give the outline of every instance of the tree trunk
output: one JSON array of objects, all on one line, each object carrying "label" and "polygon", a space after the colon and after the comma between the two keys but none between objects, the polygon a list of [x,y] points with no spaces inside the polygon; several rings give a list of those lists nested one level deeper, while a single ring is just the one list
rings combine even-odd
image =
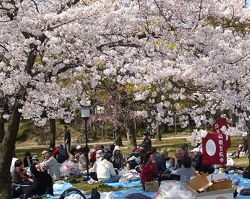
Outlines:
[{"label": "tree trunk", "polygon": [[1,151],[0,158],[0,198],[3,199],[10,199],[11,195],[11,180],[10,167],[12,159],[12,156],[14,152],[15,148],[15,144],[19,127],[21,114],[18,111],[19,107],[16,102],[13,110],[9,120],[8,129],[5,133],[5,134],[2,141],[2,145],[0,148],[0,153]]},{"label": "tree trunk", "polygon": [[3,113],[0,113],[0,142],[1,144],[5,133],[4,126],[4,124]]},{"label": "tree trunk", "polygon": [[120,131],[120,129],[116,129],[113,134],[114,134],[114,144],[119,146],[123,146],[122,139]]},{"label": "tree trunk", "polygon": [[247,137],[248,151],[248,164],[249,162],[248,166],[250,166],[250,152],[249,154],[250,150],[250,121],[246,121],[247,133]]},{"label": "tree trunk", "polygon": [[128,145],[128,147],[133,148],[133,149],[137,147],[136,136],[135,137],[135,132],[131,132],[129,125],[128,126],[126,122],[125,125],[125,129],[127,137]]},{"label": "tree trunk", "polygon": [[161,141],[162,135],[161,136],[160,126],[161,125],[157,124],[156,133],[155,137],[157,142]]},{"label": "tree trunk", "polygon": [[55,148],[55,144],[56,132],[56,123],[55,119],[51,119],[49,120],[50,126],[50,147],[54,149]]}]

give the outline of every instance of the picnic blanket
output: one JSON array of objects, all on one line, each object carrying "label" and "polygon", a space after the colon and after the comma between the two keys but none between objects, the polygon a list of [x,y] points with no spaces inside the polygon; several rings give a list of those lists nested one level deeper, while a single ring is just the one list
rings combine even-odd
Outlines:
[{"label": "picnic blanket", "polygon": [[[156,194],[156,192],[145,192],[141,187],[133,188],[137,186],[141,186],[140,180],[136,180],[138,181],[133,181],[126,183],[119,183],[121,182],[114,183],[108,183],[107,185],[117,188],[124,188],[124,190],[115,191],[107,193],[103,193],[101,196],[102,199],[125,199],[128,195],[132,194],[139,193],[153,199]],[[241,174],[226,174],[226,177],[232,179],[232,183],[236,183],[238,188],[238,190],[237,188],[238,194],[235,198],[236,199],[250,199],[250,195],[240,195],[240,190],[243,189],[249,189],[250,187],[250,179],[243,178]],[[53,186],[54,192],[54,196],[49,195],[45,195],[42,197],[45,197],[49,199],[59,199],[60,195],[67,189],[71,187],[73,187],[73,185],[65,181],[61,180],[62,181],[57,181]],[[86,195],[86,191],[82,191],[83,193],[86,197],[88,200],[90,197],[90,195]],[[134,187],[130,189],[129,188],[129,187]]]}]

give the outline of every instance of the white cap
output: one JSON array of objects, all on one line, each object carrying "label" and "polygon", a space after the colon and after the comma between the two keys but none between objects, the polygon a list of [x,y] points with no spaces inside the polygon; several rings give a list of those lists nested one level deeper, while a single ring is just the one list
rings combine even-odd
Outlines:
[{"label": "white cap", "polygon": [[192,152],[200,152],[200,149],[198,148],[194,148],[194,149],[190,151]]},{"label": "white cap", "polygon": [[114,151],[116,150],[120,150],[120,147],[119,146],[115,146]]},{"label": "white cap", "polygon": [[78,150],[80,150],[81,146],[79,145],[75,148]]}]

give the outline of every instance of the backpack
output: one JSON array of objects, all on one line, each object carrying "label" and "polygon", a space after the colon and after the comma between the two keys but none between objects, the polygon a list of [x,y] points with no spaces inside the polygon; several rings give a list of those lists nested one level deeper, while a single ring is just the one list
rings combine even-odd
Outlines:
[{"label": "backpack", "polygon": [[248,166],[243,172],[243,178],[246,178],[250,179],[250,166]]},{"label": "backpack", "polygon": [[67,189],[60,195],[59,199],[64,199],[69,196],[72,195],[79,195],[84,199],[86,199],[85,195],[78,189],[74,187],[71,187]]},{"label": "backpack", "polygon": [[91,192],[91,198],[89,199],[100,199],[100,194],[97,189],[98,188],[93,188]]}]

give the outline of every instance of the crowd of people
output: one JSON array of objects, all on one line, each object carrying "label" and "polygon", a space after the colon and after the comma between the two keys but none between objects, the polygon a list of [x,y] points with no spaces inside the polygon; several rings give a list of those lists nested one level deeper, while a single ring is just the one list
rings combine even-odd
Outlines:
[{"label": "crowd of people", "polygon": [[[41,154],[42,160],[40,160],[36,154],[32,156],[30,152],[25,153],[23,160],[13,157],[11,169],[12,183],[14,188],[21,185],[20,193],[28,197],[35,195],[49,194],[53,196],[53,183],[63,177],[60,167],[66,162],[72,162],[76,168],[75,173],[80,176],[85,177],[93,182],[102,182],[107,183],[118,182],[121,177],[119,172],[122,170],[130,170],[135,169],[140,175],[141,182],[144,190],[145,190],[145,183],[151,181],[156,180],[160,181],[165,180],[177,180],[185,186],[190,178],[198,173],[204,172],[213,173],[215,168],[211,165],[202,165],[202,154],[199,148],[194,148],[193,150],[189,151],[187,144],[183,144],[181,147],[176,149],[173,157],[169,157],[169,150],[164,148],[158,153],[156,148],[152,146],[151,139],[147,133],[142,133],[143,141],[137,148],[133,149],[128,157],[124,157],[120,147],[112,144],[108,148],[98,143],[93,146],[93,149],[88,149],[88,147],[74,146],[68,151],[67,148],[70,147],[69,140],[65,140],[64,144],[60,144],[57,148],[42,151]],[[67,127],[65,127],[65,131],[67,131]]]}]

